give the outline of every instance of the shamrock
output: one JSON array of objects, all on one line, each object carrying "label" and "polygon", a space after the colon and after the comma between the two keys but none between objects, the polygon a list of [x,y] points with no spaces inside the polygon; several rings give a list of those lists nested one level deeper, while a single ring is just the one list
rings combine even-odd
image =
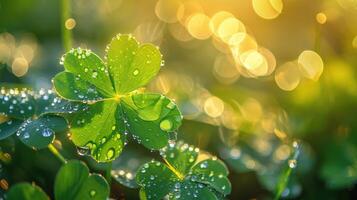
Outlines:
[{"label": "shamrock", "polygon": [[3,87],[0,92],[0,114],[6,116],[6,121],[0,124],[0,139],[4,139],[16,133],[16,135],[26,145],[35,149],[46,148],[55,138],[55,132],[61,132],[67,130],[68,126],[66,120],[57,114],[72,113],[81,110],[85,110],[86,106],[82,104],[67,101],[60,98],[51,90],[46,90],[42,89],[38,92],[34,92],[26,89],[18,90],[20,89],[13,89],[7,90]]},{"label": "shamrock", "polygon": [[121,152],[126,143],[128,132],[135,139],[149,149],[160,149],[168,143],[169,133],[175,131],[181,124],[182,116],[174,102],[161,94],[145,93],[138,89],[146,85],[159,71],[162,61],[162,56],[158,48],[150,44],[140,44],[130,35],[117,35],[106,48],[107,53],[105,62],[91,51],[79,48],[73,49],[62,57],[61,61],[66,71],[57,74],[53,80],[54,86],[58,94],[66,99],[91,104],[88,110],[77,114],[70,120],[71,130],[71,138],[74,144],[82,148],[88,148],[92,156],[99,162],[107,162],[115,159]]},{"label": "shamrock", "polygon": [[150,162],[145,164],[139,168],[136,177],[137,183],[142,187],[140,192],[143,199],[163,199],[166,195],[170,199],[200,199],[204,200],[217,199],[222,199],[231,192],[231,185],[227,177],[228,173],[228,170],[224,163],[214,157],[209,156],[201,160],[200,157],[204,157],[204,153],[199,155],[199,149],[179,141],[176,145],[171,143],[160,152],[165,162],[163,163],[153,160]]}]

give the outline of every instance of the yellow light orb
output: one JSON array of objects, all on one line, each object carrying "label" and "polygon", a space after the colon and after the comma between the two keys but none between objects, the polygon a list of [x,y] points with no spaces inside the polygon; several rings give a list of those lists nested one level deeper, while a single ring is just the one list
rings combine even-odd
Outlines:
[{"label": "yellow light orb", "polygon": [[221,23],[226,19],[230,18],[234,18],[234,15],[232,13],[224,11],[220,11],[220,12],[215,13],[212,17],[209,24],[211,30],[216,37],[218,35],[217,32],[217,31]]},{"label": "yellow light orb", "polygon": [[261,119],[263,112],[263,110],[261,104],[256,99],[252,98],[247,98],[240,107],[240,111],[241,111],[243,117],[248,121],[253,122],[257,122]]},{"label": "yellow light orb", "polygon": [[70,30],[74,29],[76,25],[76,21],[72,18],[70,18],[65,21],[65,25],[66,29]]},{"label": "yellow light orb", "polygon": [[231,37],[231,38],[229,42],[233,56],[237,58],[243,53],[247,51],[256,50],[258,49],[258,45],[256,41],[253,37],[246,33],[241,33],[243,32],[235,34]]},{"label": "yellow light orb", "polygon": [[263,76],[267,74],[268,70],[268,65],[267,61],[263,55],[257,51],[255,50],[249,50],[251,51],[247,51],[240,55],[240,60],[243,66],[244,67],[254,76]]},{"label": "yellow light orb", "polygon": [[210,96],[204,103],[204,110],[207,115],[213,118],[219,117],[223,112],[224,110],[224,105],[223,101],[219,98],[214,96]]},{"label": "yellow light orb", "polygon": [[207,39],[212,35],[212,33],[209,27],[209,22],[210,20],[208,16],[202,13],[197,13],[190,17],[187,25],[187,29],[188,31],[194,38],[202,40]]},{"label": "yellow light orb", "polygon": [[167,23],[173,23],[177,22],[179,17],[181,17],[182,14],[179,9],[180,8],[182,4],[180,1],[176,0],[158,0],[155,7],[155,13],[159,19]]},{"label": "yellow light orb", "polygon": [[187,24],[189,20],[190,17],[196,13],[203,13],[203,10],[202,5],[195,1],[188,1],[181,4],[181,5],[178,10],[177,15],[178,20],[182,25],[187,26]]},{"label": "yellow light orb", "polygon": [[281,14],[283,8],[283,4],[282,0],[252,0],[253,9],[258,16],[265,19],[273,19],[277,17]]},{"label": "yellow light orb", "polygon": [[325,24],[327,20],[327,17],[325,13],[321,12],[320,12],[316,14],[316,21],[320,24]]},{"label": "yellow light orb", "polygon": [[274,55],[269,49],[262,47],[261,46],[258,50],[258,52],[262,54],[265,58],[267,62],[268,65],[268,69],[266,74],[264,75],[266,76],[271,75],[274,70],[275,70],[276,66],[276,59]]},{"label": "yellow light orb", "polygon": [[307,78],[312,80],[317,81],[321,75],[323,71],[323,65],[324,67],[323,61],[320,56],[316,52],[309,50],[305,50],[299,55],[298,60],[299,68],[301,72],[302,75]]},{"label": "yellow light orb", "polygon": [[213,71],[213,75],[221,82],[225,84],[231,84],[235,82],[239,77],[240,74],[239,73],[235,66],[235,64],[233,58],[232,58],[227,55],[219,55],[221,56],[217,56],[214,63]]},{"label": "yellow light orb", "polygon": [[245,33],[246,31],[244,24],[239,20],[235,18],[231,17],[232,18],[228,18],[223,21],[222,22],[218,27],[217,32],[217,36],[223,41],[227,43],[229,43],[230,40],[232,36],[236,34],[241,32]]},{"label": "yellow light orb", "polygon": [[27,60],[25,58],[19,57],[17,59],[16,57],[12,64],[12,72],[15,76],[20,77],[24,76],[27,73],[29,65]]},{"label": "yellow light orb", "polygon": [[288,62],[277,68],[277,69],[275,73],[275,81],[279,88],[286,91],[291,91],[295,89],[299,84],[301,79],[298,67],[298,64],[295,62]]}]

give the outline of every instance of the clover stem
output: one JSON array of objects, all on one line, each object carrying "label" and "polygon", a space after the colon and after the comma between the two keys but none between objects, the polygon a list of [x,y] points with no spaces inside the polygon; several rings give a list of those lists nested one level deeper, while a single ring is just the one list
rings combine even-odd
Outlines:
[{"label": "clover stem", "polygon": [[72,47],[72,34],[71,30],[66,27],[66,21],[70,18],[71,8],[70,0],[61,0],[61,5],[60,9],[61,15],[61,24],[62,40],[63,46],[66,52],[70,50]]},{"label": "clover stem", "polygon": [[49,143],[48,148],[52,154],[58,158],[63,164],[67,163],[67,161],[55,147],[55,146],[52,145],[54,144],[50,144]]},{"label": "clover stem", "polygon": [[105,173],[105,177],[109,185],[111,185],[112,176],[111,174],[112,166],[112,162],[109,162],[105,165],[107,165],[106,168]]}]

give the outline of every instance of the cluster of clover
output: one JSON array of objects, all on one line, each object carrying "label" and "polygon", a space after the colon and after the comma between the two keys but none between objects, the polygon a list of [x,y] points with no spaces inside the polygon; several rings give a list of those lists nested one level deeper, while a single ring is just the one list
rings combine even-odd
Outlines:
[{"label": "cluster of clover", "polygon": [[[1,89],[0,100],[0,112],[5,118],[4,122],[0,124],[0,139],[4,139],[13,135],[18,137],[23,143],[34,149],[49,148],[56,152],[51,144],[55,138],[55,132],[70,130],[69,138],[79,148],[86,149],[97,162],[110,162],[116,159],[121,153],[129,138],[132,138],[150,150],[159,150],[162,157],[163,162],[153,160],[141,166],[136,173],[135,182],[140,188],[140,199],[222,199],[231,192],[231,185],[228,177],[228,170],[224,163],[213,156],[202,155],[198,148],[181,142],[171,141],[170,134],[176,131],[181,124],[182,116],[178,108],[174,102],[161,94],[147,93],[142,89],[158,72],[163,64],[161,54],[158,48],[150,44],[140,44],[130,35],[116,35],[107,47],[104,61],[98,56],[89,50],[78,48],[67,52],[61,59],[60,63],[64,66],[65,70],[55,76],[53,80],[54,90],[42,90],[38,92],[22,89]],[[68,162],[64,159],[64,164],[57,174],[54,187],[54,193],[55,199],[105,199],[109,197],[109,184],[100,174],[90,174],[86,165],[82,162],[74,160]],[[11,187],[7,194],[7,199],[48,199],[47,195],[37,186],[26,183],[20,183]]]}]

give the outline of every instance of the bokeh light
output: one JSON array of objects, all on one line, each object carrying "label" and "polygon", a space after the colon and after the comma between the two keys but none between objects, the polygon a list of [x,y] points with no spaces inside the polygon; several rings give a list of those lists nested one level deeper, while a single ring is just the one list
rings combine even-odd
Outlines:
[{"label": "bokeh light", "polygon": [[321,12],[320,12],[316,14],[316,21],[320,24],[325,24],[327,20],[327,17],[325,13]]},{"label": "bokeh light", "polygon": [[213,118],[218,117],[223,113],[224,109],[224,105],[223,101],[219,98],[215,96],[210,96],[204,103],[204,110],[206,114]]},{"label": "bokeh light", "polygon": [[307,78],[312,80],[317,81],[321,75],[323,71],[323,67],[324,65],[322,60],[320,56],[316,52],[309,50],[305,50],[299,55],[298,60],[299,68],[301,72],[302,75]]},{"label": "bokeh light", "polygon": [[202,40],[207,39],[212,35],[212,33],[209,27],[209,24],[210,18],[206,15],[202,13],[197,13],[193,15],[188,19],[187,28],[188,31],[194,38]]},{"label": "bokeh light", "polygon": [[273,19],[279,16],[281,13],[283,9],[283,4],[282,0],[252,0],[252,5],[254,10],[256,14],[262,18],[267,19]]},{"label": "bokeh light", "polygon": [[275,81],[278,86],[283,90],[287,91],[291,91],[295,89],[299,84],[301,79],[299,68],[297,62],[289,62],[285,63],[276,70],[275,75]]},{"label": "bokeh light", "polygon": [[182,4],[179,0],[169,0],[171,1],[165,0],[158,0],[155,7],[155,12],[158,18],[163,21],[167,23],[173,23],[178,21],[182,14],[183,13],[179,11],[179,9]]},{"label": "bokeh light", "polygon": [[65,25],[66,29],[71,30],[75,28],[76,24],[76,23],[75,19],[71,18],[70,18],[65,21]]}]

